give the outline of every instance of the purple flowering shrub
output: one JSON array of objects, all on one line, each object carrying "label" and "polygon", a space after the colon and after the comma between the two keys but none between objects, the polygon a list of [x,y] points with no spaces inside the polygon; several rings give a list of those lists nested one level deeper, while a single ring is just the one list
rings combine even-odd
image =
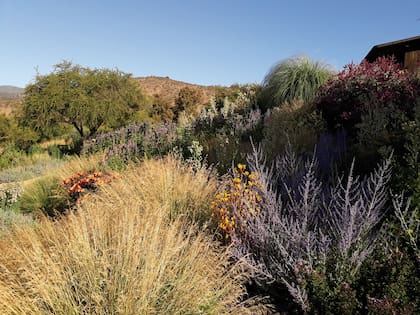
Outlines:
[{"label": "purple flowering shrub", "polygon": [[84,142],[83,147],[82,154],[91,154],[99,152],[103,152],[107,161],[117,160],[121,163],[126,163],[129,161],[135,161],[144,157],[159,156],[166,154],[175,146],[178,139],[176,124],[165,122],[160,124],[137,123],[132,124],[117,130],[100,134],[95,138]]},{"label": "purple flowering shrub", "polygon": [[253,99],[247,94],[242,94],[240,92],[234,101],[230,101],[227,97],[222,100],[212,100],[207,108],[204,108],[200,114],[192,124],[191,129],[194,137],[202,144],[209,163],[218,165],[219,170],[225,171],[231,167],[233,161],[243,160],[251,147],[249,139],[251,137],[257,140],[262,139],[263,116],[260,110],[253,108]]},{"label": "purple flowering shrub", "polygon": [[[284,307],[283,311],[320,314],[335,314],[339,312],[346,314],[355,314],[360,307],[354,285],[363,262],[371,255],[381,235],[381,221],[387,208],[388,193],[387,184],[390,178],[390,170],[391,158],[387,159],[368,176],[363,178],[354,175],[352,166],[347,176],[324,182],[320,179],[317,160],[313,157],[305,158],[294,153],[289,146],[284,155],[277,158],[271,166],[267,166],[260,149],[256,149],[248,158],[249,170],[257,174],[261,185],[259,193],[263,200],[257,214],[237,216],[235,233],[231,234],[233,253],[237,259],[245,259],[254,272],[256,285]],[[242,214],[251,213],[245,209],[238,209]]]}]

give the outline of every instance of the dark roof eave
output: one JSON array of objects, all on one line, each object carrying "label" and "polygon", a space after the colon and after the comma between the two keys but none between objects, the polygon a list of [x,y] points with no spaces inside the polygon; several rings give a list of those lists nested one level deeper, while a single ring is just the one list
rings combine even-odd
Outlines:
[{"label": "dark roof eave", "polygon": [[390,50],[391,47],[394,46],[397,48],[401,49],[401,47],[406,47],[404,46],[409,45],[413,46],[413,50],[415,50],[420,49],[420,36],[414,36],[416,37],[412,37],[396,41],[394,41],[377,45],[373,46],[372,48],[365,57],[364,59],[371,61],[372,61],[378,57],[378,53],[382,50],[387,51],[385,50]]}]

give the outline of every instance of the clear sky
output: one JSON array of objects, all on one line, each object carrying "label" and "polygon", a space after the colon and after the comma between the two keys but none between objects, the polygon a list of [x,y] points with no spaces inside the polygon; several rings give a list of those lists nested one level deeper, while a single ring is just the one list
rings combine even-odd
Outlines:
[{"label": "clear sky", "polygon": [[312,58],[332,64],[338,70],[351,61],[359,63],[373,45],[405,38],[420,35],[420,0],[262,0],[151,0],[145,1],[103,0],[0,0],[0,85],[13,85],[23,87],[34,79],[37,70],[43,74],[51,72],[53,65],[65,59],[84,66],[115,68],[131,73],[135,76],[168,76],[173,79],[206,85],[261,82],[271,66],[278,61],[294,55],[307,54]]}]

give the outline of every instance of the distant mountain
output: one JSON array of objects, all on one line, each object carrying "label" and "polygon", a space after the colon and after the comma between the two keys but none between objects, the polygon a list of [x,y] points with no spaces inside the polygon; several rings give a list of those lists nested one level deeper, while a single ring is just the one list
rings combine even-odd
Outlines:
[{"label": "distant mountain", "polygon": [[22,94],[24,90],[25,89],[13,86],[5,85],[1,85],[0,88],[0,98],[7,99],[12,99],[19,98]]},{"label": "distant mountain", "polygon": [[143,77],[135,78],[144,94],[151,97],[157,94],[173,103],[178,95],[179,91],[184,87],[188,87],[199,90],[201,91],[202,97],[201,101],[199,105],[202,105],[208,102],[212,96],[214,96],[216,92],[216,86],[205,86],[194,84],[184,82],[171,79],[167,77],[149,76],[147,77]]}]

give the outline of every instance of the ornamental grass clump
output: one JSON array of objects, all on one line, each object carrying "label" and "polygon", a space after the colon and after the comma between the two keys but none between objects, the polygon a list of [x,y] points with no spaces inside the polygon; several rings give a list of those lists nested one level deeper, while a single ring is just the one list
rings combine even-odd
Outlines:
[{"label": "ornamental grass clump", "polygon": [[[228,250],[220,246],[208,235],[182,213],[174,214],[172,207],[179,202],[184,202],[182,211],[194,213],[193,207],[202,202],[193,200],[207,194],[205,181],[209,181],[208,177],[197,177],[172,159],[158,161],[148,161],[138,168],[134,168],[99,191],[78,203],[78,209],[57,221],[43,220],[36,229],[27,227],[16,228],[13,236],[0,240],[0,314],[125,314],[258,314],[261,309],[256,307],[256,301],[246,300],[245,282],[248,276],[238,264],[232,264]],[[174,188],[180,184],[189,192],[181,196]],[[182,182],[176,183],[178,177]]]},{"label": "ornamental grass clump", "polygon": [[264,79],[262,86],[262,90],[259,102],[261,107],[266,109],[281,105],[286,102],[290,102],[300,100],[306,103],[311,102],[316,96],[319,88],[333,76],[334,71],[331,66],[321,62],[315,62],[306,56],[297,56],[282,61],[272,67]]},{"label": "ornamental grass clump", "polygon": [[[122,175],[126,181],[136,183],[131,187],[125,187],[124,197],[130,198],[135,194],[137,199],[144,203],[151,203],[161,205],[166,205],[164,209],[168,211],[167,215],[171,220],[180,216],[191,222],[202,224],[209,224],[211,213],[209,205],[216,192],[218,184],[214,171],[208,169],[204,167],[198,168],[194,168],[171,156],[166,157],[158,160],[153,159],[144,161],[139,167],[133,167]],[[103,188],[110,197],[117,198],[121,198],[120,192],[111,188],[114,186],[104,186]]]}]

